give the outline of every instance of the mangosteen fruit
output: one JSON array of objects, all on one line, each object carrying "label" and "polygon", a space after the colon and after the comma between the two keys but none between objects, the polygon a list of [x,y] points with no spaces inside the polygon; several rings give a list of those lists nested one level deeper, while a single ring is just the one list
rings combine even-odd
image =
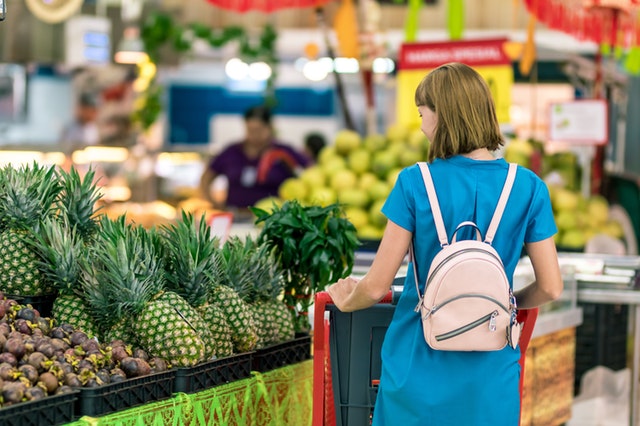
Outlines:
[{"label": "mangosteen fruit", "polygon": [[89,353],[93,351],[99,351],[100,347],[98,341],[94,339],[85,339],[81,344],[82,349],[86,352]]},{"label": "mangosteen fruit", "polygon": [[62,323],[64,324],[60,324],[60,328],[69,335],[75,331],[75,328],[71,325],[67,323]]},{"label": "mangosteen fruit", "polygon": [[5,383],[2,389],[2,394],[4,405],[7,405],[21,402],[25,394],[26,388],[24,384],[20,382],[12,382],[10,383]]},{"label": "mangosteen fruit", "polygon": [[31,401],[34,400],[38,400],[47,396],[45,392],[45,390],[40,387],[36,386],[32,386],[32,387],[27,388],[24,394],[27,400]]},{"label": "mangosteen fruit", "polygon": [[135,377],[139,377],[147,375],[151,373],[151,367],[145,360],[138,358],[129,357],[124,359],[120,362],[120,366],[125,373],[127,377],[131,378]]},{"label": "mangosteen fruit", "polygon": [[32,308],[28,307],[22,307],[17,313],[16,318],[19,319],[23,319],[31,322],[34,323],[40,316],[38,312]]},{"label": "mangosteen fruit", "polygon": [[74,373],[67,373],[64,378],[64,384],[71,387],[81,387],[84,385],[83,384],[78,375]]},{"label": "mangosteen fruit", "polygon": [[8,338],[9,334],[11,331],[10,325],[6,322],[0,322],[0,334],[1,334],[6,338]]},{"label": "mangosteen fruit", "polygon": [[123,360],[123,359],[131,356],[132,355],[127,349],[125,346],[112,346],[112,358],[117,362]]},{"label": "mangosteen fruit", "polygon": [[7,363],[15,367],[17,366],[18,362],[16,358],[12,353],[8,352],[2,352],[4,353],[0,353],[0,363]]},{"label": "mangosteen fruit", "polygon": [[19,375],[16,368],[13,366],[7,363],[0,363],[0,379],[4,380],[5,381],[14,381]]},{"label": "mangosteen fruit", "polygon": [[88,336],[83,331],[77,330],[71,333],[69,337],[70,337],[71,346],[75,346],[82,345],[88,338]]},{"label": "mangosteen fruit", "polygon": [[63,339],[57,338],[49,338],[49,343],[53,346],[56,351],[60,351],[64,352],[66,350],[70,348],[70,347]]},{"label": "mangosteen fruit", "polygon": [[73,387],[72,389],[71,387],[66,385],[61,385],[63,386],[59,386],[55,393],[55,395],[65,394],[73,391]]},{"label": "mangosteen fruit", "polygon": [[43,354],[37,351],[30,354],[27,359],[27,363],[31,365],[36,368],[39,372],[43,372],[45,369],[45,362],[48,361],[47,357]]},{"label": "mangosteen fruit", "polygon": [[101,369],[97,371],[96,376],[102,383],[103,384],[107,384],[111,382],[110,376],[110,372],[105,369]]},{"label": "mangosteen fruit", "polygon": [[151,365],[153,371],[156,372],[163,372],[168,370],[168,366],[167,361],[163,359],[158,357],[155,357],[151,359],[149,364]]},{"label": "mangosteen fruit", "polygon": [[49,372],[45,372],[39,375],[39,381],[43,384],[48,394],[53,394],[59,386],[59,382],[57,377],[53,373]]},{"label": "mangosteen fruit", "polygon": [[80,360],[76,366],[78,370],[86,369],[91,371],[95,371],[96,370],[96,366],[94,362],[92,360],[88,359],[84,359]]},{"label": "mangosteen fruit", "polygon": [[62,339],[68,338],[68,333],[61,327],[56,327],[50,330],[49,336],[53,338]]},{"label": "mangosteen fruit", "polygon": [[125,373],[122,369],[119,368],[115,368],[110,371],[110,382],[112,383],[121,382],[127,379],[127,377]]},{"label": "mangosteen fruit", "polygon": [[146,361],[149,361],[149,356],[146,351],[140,348],[136,348],[133,352],[133,357],[136,358],[142,359]]},{"label": "mangosteen fruit", "polygon": [[31,383],[31,384],[35,384],[38,380],[39,374],[36,368],[33,366],[29,364],[24,364],[19,367],[18,366],[18,370],[22,375],[22,376],[28,379]]},{"label": "mangosteen fruit", "polygon": [[31,335],[32,333],[31,322],[24,319],[16,319],[14,322],[14,327],[16,331],[18,331],[23,334],[27,335]]},{"label": "mangosteen fruit", "polygon": [[26,354],[26,349],[22,338],[16,337],[11,337],[5,342],[4,349],[5,352],[9,352],[14,355],[17,360],[19,360]]},{"label": "mangosteen fruit", "polygon": [[55,353],[55,349],[52,344],[45,340],[43,340],[36,345],[36,350],[44,355],[48,358],[52,358],[53,357]]}]

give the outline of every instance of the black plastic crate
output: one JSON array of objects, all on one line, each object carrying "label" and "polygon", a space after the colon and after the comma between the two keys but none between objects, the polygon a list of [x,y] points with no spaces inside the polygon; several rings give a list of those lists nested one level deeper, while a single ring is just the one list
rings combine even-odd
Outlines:
[{"label": "black plastic crate", "polygon": [[146,376],[124,380],[123,382],[113,383],[93,388],[81,388],[77,408],[77,415],[82,416],[99,416],[152,402],[168,399],[172,396],[175,382],[176,370],[170,370],[165,372],[155,373]]},{"label": "black plastic crate", "polygon": [[251,375],[252,365],[252,352],[248,352],[206,362],[189,368],[180,368],[176,370],[176,377],[175,381],[174,392],[193,393],[219,385],[247,378]]},{"label": "black plastic crate", "polygon": [[575,378],[574,388],[577,395],[580,391],[580,382],[584,373],[596,366],[604,366],[616,371],[625,368],[627,364],[627,353],[628,327],[629,310],[627,305],[579,303],[583,313],[583,322],[576,329]]},{"label": "black plastic crate", "polygon": [[50,295],[34,296],[29,296],[13,295],[5,294],[6,299],[10,299],[14,300],[20,304],[25,306],[30,305],[39,312],[41,317],[52,317],[52,312],[53,304],[56,298],[55,294]]},{"label": "black plastic crate", "polygon": [[312,340],[310,335],[301,335],[292,340],[257,350],[253,355],[253,371],[266,372],[278,368],[307,360],[311,358],[311,348]]},{"label": "black plastic crate", "polygon": [[73,422],[75,413],[75,405],[79,394],[78,390],[63,394],[45,397],[39,400],[15,404],[4,408],[0,408],[0,425],[7,426],[55,426]]}]

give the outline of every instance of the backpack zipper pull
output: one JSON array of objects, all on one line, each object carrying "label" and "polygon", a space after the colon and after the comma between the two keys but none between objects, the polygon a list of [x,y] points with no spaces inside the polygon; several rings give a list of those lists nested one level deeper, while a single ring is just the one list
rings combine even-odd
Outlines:
[{"label": "backpack zipper pull", "polygon": [[498,314],[498,312],[497,310],[492,312],[489,322],[489,329],[491,332],[495,332],[497,328],[496,325],[496,318]]}]

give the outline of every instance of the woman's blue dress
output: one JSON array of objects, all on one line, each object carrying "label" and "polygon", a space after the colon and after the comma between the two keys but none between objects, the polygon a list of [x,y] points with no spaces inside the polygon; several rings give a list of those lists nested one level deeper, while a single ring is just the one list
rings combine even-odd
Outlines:
[{"label": "woman's blue dress", "polygon": [[[402,294],[398,302],[393,319],[386,333],[382,349],[382,373],[373,418],[374,426],[423,426],[427,425],[446,426],[518,426],[520,411],[519,382],[520,368],[519,364],[520,350],[509,347],[499,351],[483,352],[433,351],[425,342],[419,315],[414,310],[418,302],[413,275],[413,268],[410,263]],[[477,224],[484,235],[492,216],[506,177],[509,164],[502,159],[481,162],[460,155],[445,160],[437,159],[429,165],[449,239],[455,227],[463,221],[470,220]],[[493,244],[503,260],[510,281],[522,251],[523,243],[541,241],[557,233],[547,188],[544,182],[528,169],[518,166],[515,182]],[[413,233],[421,290],[432,259],[440,249],[429,203],[419,167],[415,165],[402,170],[382,210],[389,220]],[[458,235],[458,239],[472,238],[472,228],[466,227]]]}]

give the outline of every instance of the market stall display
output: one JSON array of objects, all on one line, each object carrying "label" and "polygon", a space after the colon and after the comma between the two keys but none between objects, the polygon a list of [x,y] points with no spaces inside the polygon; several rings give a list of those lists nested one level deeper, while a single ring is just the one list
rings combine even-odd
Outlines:
[{"label": "market stall display", "polygon": [[[0,297],[0,372],[2,390],[0,417],[18,413],[11,407],[69,392],[75,396],[63,401],[72,409],[72,416],[61,416],[36,425],[60,424],[79,416],[99,416],[170,398],[177,392],[193,393],[249,377],[256,371],[266,372],[306,360],[310,357],[310,336],[294,336],[293,317],[280,298],[284,283],[283,273],[272,249],[251,239],[232,238],[224,244],[214,237],[203,215],[199,221],[186,212],[172,223],[148,228],[127,220],[126,214],[113,219],[99,213],[95,206],[100,197],[91,171],[82,175],[72,168],[70,173],[35,164],[15,168],[7,166],[0,171],[0,184],[5,194],[0,200],[3,211],[14,210],[14,216],[7,214],[1,224],[4,234],[14,235],[17,222],[22,234],[29,233],[22,243],[32,260],[31,269],[22,268],[6,275],[20,300],[31,300],[34,285],[15,287],[25,281],[20,274],[40,274],[39,285],[52,300],[51,316],[44,316],[30,305],[20,305],[15,299]],[[34,220],[19,222],[20,203],[27,203]],[[56,413],[48,403],[44,408]]]}]

